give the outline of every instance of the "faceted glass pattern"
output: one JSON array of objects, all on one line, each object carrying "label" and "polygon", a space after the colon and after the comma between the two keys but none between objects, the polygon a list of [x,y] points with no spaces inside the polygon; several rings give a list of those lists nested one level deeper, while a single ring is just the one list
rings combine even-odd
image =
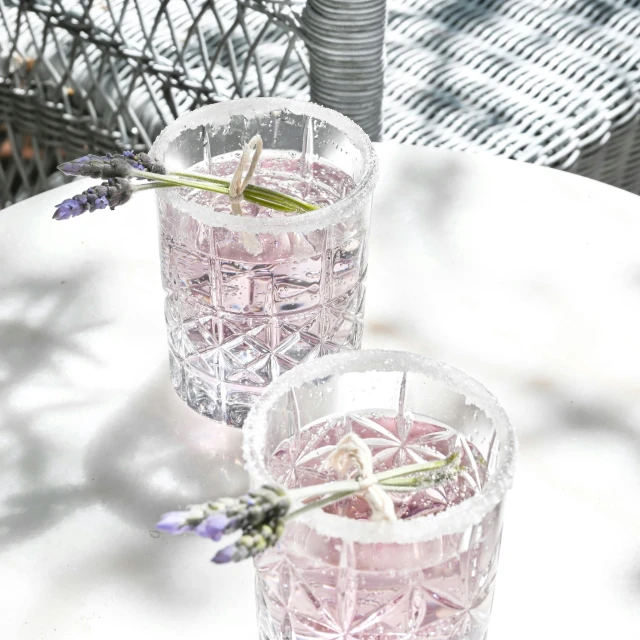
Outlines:
[{"label": "faceted glass pattern", "polygon": [[191,408],[214,420],[240,427],[255,400],[276,377],[300,363],[342,350],[358,349],[361,341],[364,288],[367,265],[367,242],[373,188],[377,178],[377,163],[371,142],[363,131],[343,115],[313,104],[281,99],[256,98],[209,105],[186,115],[165,129],[152,148],[152,154],[170,170],[192,171],[230,180],[239,164],[242,146],[259,133],[264,145],[251,185],[283,192],[319,207],[308,213],[282,213],[245,200],[240,203],[243,215],[233,215],[228,196],[198,189],[167,189],[157,191],[158,201],[162,281],[166,294],[165,310],[173,387]]},{"label": "faceted glass pattern", "polygon": [[[499,504],[477,524],[454,534],[439,536],[432,540],[407,544],[365,544],[319,534],[304,523],[291,521],[278,547],[256,558],[256,586],[260,637],[264,640],[291,640],[295,638],[334,640],[405,639],[482,640],[486,635],[497,567],[502,523],[502,509]],[[302,430],[299,437],[286,442],[279,452],[284,454],[271,462],[275,479],[288,486],[305,486],[337,479],[322,463],[340,437],[351,431],[358,433],[372,449],[375,471],[433,459],[457,449],[463,452],[464,463],[470,470],[440,487],[409,494],[392,494],[398,517],[418,518],[442,511],[465,500],[479,488],[486,463],[481,456],[475,457],[469,444],[451,429],[425,430],[423,424],[404,420],[405,433],[360,415],[338,416]],[[327,509],[344,517],[367,517],[368,508],[363,499],[355,496]]]},{"label": "faceted glass pattern", "polygon": [[[172,383],[179,395],[195,410],[211,418],[236,426],[241,425],[254,400],[276,376],[302,362],[345,349],[358,349],[361,344],[364,289],[367,262],[366,243],[367,228],[360,219],[350,226],[341,224],[308,234],[296,234],[298,248],[286,257],[272,260],[246,257],[231,259],[241,241],[236,234],[220,228],[214,229],[168,206],[161,208],[161,239],[166,319],[169,343]],[[212,239],[208,244],[192,241],[207,235]]]},{"label": "faceted glass pattern", "polygon": [[298,523],[290,525],[280,551],[271,550],[260,556],[256,563],[257,572],[256,587],[259,631],[261,640],[291,640],[295,638],[335,640],[384,640],[388,638],[436,640],[482,640],[486,637],[497,569],[501,532],[502,510],[499,505],[478,524],[458,534],[445,536],[429,542],[406,545],[365,545],[317,535],[306,526]]},{"label": "faceted glass pattern", "polygon": [[255,558],[257,610],[260,640],[433,640],[482,640],[486,638],[497,572],[505,494],[512,481],[515,438],[506,416],[490,393],[459,371],[419,356],[382,351],[337,354],[302,366],[279,380],[257,404],[245,427],[245,458],[254,486],[276,481],[288,487],[313,485],[337,479],[323,461],[346,433],[357,433],[371,449],[375,471],[442,458],[454,450],[460,451],[462,470],[457,477],[436,487],[391,494],[399,521],[383,525],[368,520],[369,508],[361,496],[353,496],[290,521],[278,545]]}]

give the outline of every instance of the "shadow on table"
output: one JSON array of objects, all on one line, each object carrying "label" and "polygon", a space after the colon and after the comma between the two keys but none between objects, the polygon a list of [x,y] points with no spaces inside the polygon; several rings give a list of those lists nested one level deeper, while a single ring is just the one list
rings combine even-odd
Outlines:
[{"label": "shadow on table", "polygon": [[[173,606],[188,609],[209,598],[209,590],[198,587],[200,578],[187,571],[180,559],[199,543],[204,546],[199,564],[206,573],[213,547],[209,541],[176,538],[155,532],[155,524],[164,512],[223,496],[243,494],[248,488],[248,479],[244,470],[241,449],[241,431],[213,422],[189,409],[176,395],[170,384],[168,366],[163,366],[143,392],[137,396],[96,435],[85,454],[85,474],[92,491],[92,499],[134,529],[131,534],[112,542],[109,560],[99,571],[88,570],[74,577],[75,582],[88,584],[106,579],[114,573],[119,580],[126,578],[132,587],[165,600]],[[208,573],[203,582],[211,584]]]},{"label": "shadow on table", "polygon": [[[193,542],[160,535],[154,527],[163,512],[224,495],[242,494],[249,487],[241,455],[241,431],[214,423],[187,408],[171,388],[167,366],[162,366],[145,389],[99,429],[87,446],[79,449],[84,479],[75,484],[55,486],[48,473],[55,457],[47,442],[30,428],[31,413],[17,412],[8,417],[12,427],[6,427],[5,433],[19,432],[20,438],[7,454],[19,460],[23,490],[9,497],[6,512],[0,518],[0,550],[43,534],[77,512],[89,509],[105,509],[131,528],[113,527],[104,516],[90,516],[91,520],[107,526],[105,530],[87,531],[85,536],[95,538],[96,543],[82,549],[80,564],[69,568],[65,578],[69,589],[90,590],[100,583],[126,579],[132,588],[186,608],[198,606],[198,599],[209,598],[208,592],[197,593],[197,581],[175,570],[175,564]],[[211,547],[203,552],[202,567],[206,570]],[[73,472],[57,469],[63,479]]]},{"label": "shadow on table", "polygon": [[[547,407],[545,422],[535,430],[519,437],[522,449],[543,446],[550,449],[562,438],[587,437],[592,434],[605,437],[602,441],[630,452],[637,461],[637,478],[629,478],[629,482],[636,482],[640,474],[640,424],[634,424],[624,409],[616,405],[615,399],[600,397],[578,398],[568,390],[549,383],[542,383],[538,381],[535,385],[541,393],[541,400]],[[623,578],[630,595],[640,602],[640,566],[637,562],[637,555],[631,560]],[[607,468],[604,464],[601,468],[590,471],[596,474],[606,473]],[[606,510],[606,502],[602,506]],[[591,472],[586,468],[585,473]]]},{"label": "shadow on table", "polygon": [[580,398],[568,391],[550,383],[541,385],[536,383],[545,404],[551,412],[553,418],[547,421],[547,428],[543,426],[521,438],[527,445],[540,443],[557,437],[566,436],[568,431],[572,434],[601,433],[622,444],[638,457],[638,467],[640,471],[640,425],[633,425],[631,421],[614,401],[593,396],[588,399]]},{"label": "shadow on table", "polygon": [[629,577],[629,591],[635,594],[638,601],[640,601],[640,563],[636,563]]},{"label": "shadow on table", "polygon": [[151,531],[162,511],[247,488],[240,453],[240,432],[215,424],[186,408],[169,386],[168,366],[163,366],[143,392],[132,399],[116,418],[103,427],[85,452],[84,468],[69,468],[69,464],[77,466],[84,442],[96,430],[90,425],[87,434],[76,434],[68,444],[63,436],[69,416],[102,402],[101,391],[88,387],[79,371],[105,366],[83,344],[84,337],[107,324],[104,320],[87,323],[74,318],[86,287],[91,286],[92,274],[86,273],[71,279],[30,279],[0,290],[0,494],[5,501],[0,505],[0,552],[40,534],[82,508],[100,504],[136,527]]},{"label": "shadow on table", "polygon": [[[419,163],[412,161],[413,155],[406,156],[401,145],[391,145],[389,158],[380,158],[384,176],[374,195],[374,214],[372,219],[371,254],[369,265],[367,304],[376,307],[375,320],[368,314],[364,329],[366,346],[378,348],[411,348],[413,341],[406,338],[414,334],[413,325],[416,314],[406,313],[398,314],[396,308],[390,305],[384,306],[376,303],[390,298],[390,289],[399,281],[422,281],[426,274],[416,270],[413,261],[420,252],[429,252],[435,260],[440,256],[447,261],[455,254],[456,248],[452,247],[450,227],[456,214],[454,203],[461,185],[465,183],[465,163],[450,155],[423,155]],[[394,255],[393,269],[383,258]],[[421,306],[414,306],[415,312],[421,313]],[[416,289],[412,294],[420,295]]]},{"label": "shadow on table", "polygon": [[396,226],[410,219],[413,225],[419,224],[420,228],[411,231],[435,233],[441,232],[451,210],[451,205],[463,183],[465,169],[463,163],[454,156],[433,158],[425,157],[423,162],[416,164],[412,159],[412,155],[403,156],[402,147],[397,145],[397,153],[392,154],[393,162],[383,162],[384,172],[384,180],[375,192],[374,201],[377,214],[372,224],[385,226],[389,224]]},{"label": "shadow on table", "polygon": [[[38,421],[43,416],[61,415],[78,410],[90,403],[95,392],[84,388],[81,380],[71,378],[61,362],[77,361],[99,364],[95,356],[83,348],[78,339],[85,333],[98,329],[105,323],[97,322],[88,324],[77,321],[74,315],[74,302],[91,278],[90,272],[71,279],[25,279],[15,286],[1,288],[0,297],[0,472],[2,490],[9,494],[0,512],[0,549],[30,537],[52,526],[88,500],[86,486],[52,486],[49,476],[54,466],[56,453],[46,435],[38,431]],[[9,493],[14,485],[22,489],[16,493]],[[60,429],[65,427],[61,418]]]},{"label": "shadow on table", "polygon": [[159,517],[163,512],[224,495],[240,494],[247,489],[248,484],[241,453],[241,431],[210,421],[188,408],[177,396],[171,386],[167,367],[162,367],[142,394],[133,399],[111,423],[104,427],[91,444],[85,456],[85,472],[92,485],[97,499],[108,509],[133,526],[153,530]]}]

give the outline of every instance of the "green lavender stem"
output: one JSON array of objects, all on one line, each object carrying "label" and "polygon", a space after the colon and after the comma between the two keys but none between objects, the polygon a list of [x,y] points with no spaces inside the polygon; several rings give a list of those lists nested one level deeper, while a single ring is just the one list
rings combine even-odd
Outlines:
[{"label": "green lavender stem", "polygon": [[[329,496],[325,498],[311,502],[296,510],[287,515],[284,519],[286,521],[296,517],[306,512],[332,504],[352,495],[358,492],[359,488],[354,489],[356,490],[333,493]],[[329,483],[329,485],[336,484],[338,483]]]},{"label": "green lavender stem", "polygon": [[[133,169],[130,175],[151,180],[158,183],[162,183],[168,186],[189,187],[227,195],[229,194],[229,181],[193,172],[176,172],[168,174],[159,174]],[[298,213],[316,210],[317,206],[273,190],[249,184],[243,192],[243,198],[250,202],[276,210],[289,213]]]},{"label": "green lavender stem", "polygon": [[[253,197],[260,198],[275,203],[280,203],[284,206],[288,207],[295,207],[295,211],[313,211],[320,207],[307,202],[274,190],[254,185],[248,185],[243,194],[247,200],[247,194]],[[206,182],[210,182],[226,188],[228,194],[229,181],[204,174],[195,172],[181,171],[175,171],[170,174]]]},{"label": "green lavender stem", "polygon": [[[429,486],[429,482],[424,478],[420,478],[418,474],[436,471],[458,470],[459,453],[455,452],[443,459],[401,467],[374,475],[378,485],[386,491],[405,491],[414,489],[421,486]],[[326,497],[311,502],[288,515],[286,519],[290,519],[310,510],[328,505],[360,492],[360,483],[355,480],[344,480],[289,490],[288,494],[292,501],[300,501],[315,497]]]},{"label": "green lavender stem", "polygon": [[385,481],[409,475],[414,474],[441,469],[454,465],[458,460],[460,456],[459,452],[454,452],[445,458],[440,460],[432,461],[428,463],[417,463],[413,465],[409,465],[377,474],[376,476],[381,484]]},{"label": "green lavender stem", "polygon": [[[191,532],[218,542],[225,536],[241,532],[240,537],[216,553],[212,560],[217,564],[240,561],[257,555],[266,549],[274,546],[282,535],[288,521],[314,509],[321,508],[353,495],[362,494],[366,489],[359,480],[342,480],[333,482],[288,490],[281,487],[265,485],[240,498],[222,498],[217,501],[193,506],[189,510],[165,513],[157,525],[158,530],[173,534]],[[460,453],[456,452],[443,459],[394,469],[370,476],[366,479],[386,491],[413,490],[417,487],[435,486],[453,478],[460,470]],[[291,511],[292,505],[311,498],[318,498],[299,506],[296,511]],[[356,468],[370,468],[369,461],[355,463]],[[387,504],[384,508],[384,517],[391,517],[389,509],[393,507]],[[359,446],[358,453],[364,455],[359,443],[352,438],[350,444]]]},{"label": "green lavender stem", "polygon": [[149,182],[147,183],[137,183],[132,185],[132,191],[135,192],[153,189],[162,188],[170,188],[175,185],[161,183],[157,182]]}]

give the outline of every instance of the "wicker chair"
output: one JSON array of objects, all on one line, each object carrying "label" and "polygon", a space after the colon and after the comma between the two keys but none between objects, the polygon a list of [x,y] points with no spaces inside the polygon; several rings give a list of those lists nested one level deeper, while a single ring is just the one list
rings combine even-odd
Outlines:
[{"label": "wicker chair", "polygon": [[50,0],[11,2],[0,1],[0,123],[4,123],[4,162],[0,166],[0,204],[52,187],[52,171],[60,159],[88,150],[103,151],[128,148],[146,150],[161,129],[182,113],[208,103],[244,95],[271,94],[295,96],[305,92],[308,85],[306,62],[299,39],[283,28],[284,18],[278,21],[264,13],[246,8],[250,3],[229,0],[116,0],[73,2]]},{"label": "wicker chair", "polygon": [[638,193],[640,189],[640,0],[391,0],[387,43],[389,60],[385,110],[385,136],[406,142],[493,153],[575,172]]},{"label": "wicker chair", "polygon": [[640,0],[307,0],[85,0],[81,3],[65,0],[0,0],[0,206],[53,186],[59,178],[52,170],[62,158],[89,150],[104,151],[120,148],[146,149],[162,127],[177,116],[202,104],[248,95],[274,95],[309,98],[342,111],[359,122],[372,136],[412,143],[497,154],[580,173],[635,192],[640,192]]}]

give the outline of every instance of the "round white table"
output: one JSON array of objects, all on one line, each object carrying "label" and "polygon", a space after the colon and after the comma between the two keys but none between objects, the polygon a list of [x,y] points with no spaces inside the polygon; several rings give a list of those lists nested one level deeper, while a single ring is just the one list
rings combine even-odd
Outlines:
[{"label": "round white table", "polygon": [[[520,454],[514,489],[509,497],[500,568],[490,635],[492,640],[640,638],[640,198],[576,176],[500,159],[386,144],[378,147],[383,171],[373,215],[365,346],[407,349],[445,360],[483,381],[501,400],[519,432]],[[241,491],[247,486],[240,453],[241,432],[214,425],[182,405],[169,384],[153,193],[140,193],[125,207],[93,213],[65,223],[52,222],[53,205],[88,186],[88,182],[61,187],[0,212],[0,496],[0,637],[7,640],[148,638],[173,640],[193,634],[255,640],[252,564],[217,567],[210,565],[211,544],[203,539],[160,536],[153,527],[161,512],[191,502]]]}]

